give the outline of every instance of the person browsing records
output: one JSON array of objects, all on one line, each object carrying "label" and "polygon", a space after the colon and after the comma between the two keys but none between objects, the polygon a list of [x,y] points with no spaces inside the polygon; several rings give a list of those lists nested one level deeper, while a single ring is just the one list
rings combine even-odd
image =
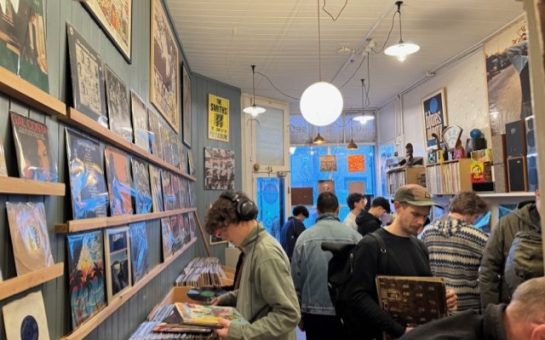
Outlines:
[{"label": "person browsing records", "polygon": [[261,224],[257,221],[258,209],[255,203],[242,192],[227,191],[222,193],[209,210],[206,219],[206,228],[207,232],[217,237],[232,243],[240,249],[243,257],[238,278],[235,282],[234,290],[222,295],[214,300],[214,304],[222,306],[234,306],[250,324],[243,324],[221,319],[222,328],[215,330],[220,339],[265,339],[296,340],[295,329],[300,319],[300,312],[296,294],[290,272],[289,260],[279,243],[267,233]]}]

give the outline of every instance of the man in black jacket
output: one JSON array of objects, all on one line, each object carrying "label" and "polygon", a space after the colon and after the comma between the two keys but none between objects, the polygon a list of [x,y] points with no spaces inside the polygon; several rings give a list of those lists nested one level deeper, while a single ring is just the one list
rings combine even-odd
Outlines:
[{"label": "man in black jacket", "polygon": [[430,340],[449,339],[480,340],[507,340],[530,339],[545,339],[545,277],[529,280],[518,286],[509,305],[501,304],[497,305],[493,304],[488,305],[482,316],[473,310],[464,311],[453,316],[431,322],[417,327],[402,337],[403,340],[422,339]]},{"label": "man in black jacket", "polygon": [[376,197],[372,202],[369,211],[362,210],[356,219],[356,223],[358,227],[357,231],[363,236],[369,233],[371,233],[380,228],[382,224],[381,218],[386,214],[391,214],[390,205],[387,199],[383,197]]},{"label": "man in black jacket", "polygon": [[305,226],[303,223],[304,220],[309,217],[309,211],[305,206],[299,205],[294,207],[292,212],[293,216],[289,217],[287,222],[282,226],[281,231],[280,238],[280,242],[288,257],[291,261],[292,256],[296,241],[300,234],[305,230]]}]

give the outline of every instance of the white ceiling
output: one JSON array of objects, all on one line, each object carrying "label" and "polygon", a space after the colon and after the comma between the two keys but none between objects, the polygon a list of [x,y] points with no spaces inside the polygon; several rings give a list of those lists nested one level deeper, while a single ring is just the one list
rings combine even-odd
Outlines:
[{"label": "white ceiling", "polygon": [[[362,107],[361,77],[370,83],[370,107],[381,107],[397,94],[426,76],[426,72],[433,71],[452,57],[472,47],[523,13],[522,3],[514,0],[406,0],[401,10],[402,16],[403,40],[420,44],[421,50],[402,63],[382,53],[370,53],[370,76],[367,75],[367,60],[361,55],[370,37],[376,42],[375,50],[381,50],[390,28],[395,8],[394,0],[319,0],[334,17],[346,2],[347,6],[336,21],[320,10],[322,80],[333,82],[342,92],[346,109],[357,109]],[[306,87],[319,79],[318,62],[318,0],[170,0],[166,1],[191,71],[240,88],[248,94],[252,91],[251,63],[257,65],[255,71],[265,73],[279,90],[298,99]],[[299,111],[298,100],[281,95],[263,76],[256,75],[256,95],[289,102],[293,113]],[[387,45],[399,41],[398,17]],[[353,53],[345,54],[337,53],[341,47],[347,47]]]}]

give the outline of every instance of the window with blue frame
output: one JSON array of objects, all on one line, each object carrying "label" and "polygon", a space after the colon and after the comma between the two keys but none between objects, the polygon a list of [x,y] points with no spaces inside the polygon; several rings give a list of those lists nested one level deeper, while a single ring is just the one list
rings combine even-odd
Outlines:
[{"label": "window with blue frame", "polygon": [[[339,200],[340,208],[339,217],[341,221],[345,218],[349,211],[346,201],[350,188],[351,183],[363,184],[364,190],[364,194],[371,196],[375,196],[376,192],[375,174],[375,145],[364,145],[360,144],[356,150],[348,150],[344,144],[340,145],[318,146],[291,146],[291,187],[296,188],[311,187],[313,190],[313,206],[307,206],[311,217],[305,220],[306,227],[313,225],[317,215],[315,207],[315,203],[319,194],[318,182],[321,180],[332,180],[334,183],[335,193]],[[348,168],[348,155],[362,155],[364,160],[364,171],[350,172]],[[336,156],[336,171],[320,171],[320,155],[332,155]],[[291,215],[291,211],[285,215]]]}]

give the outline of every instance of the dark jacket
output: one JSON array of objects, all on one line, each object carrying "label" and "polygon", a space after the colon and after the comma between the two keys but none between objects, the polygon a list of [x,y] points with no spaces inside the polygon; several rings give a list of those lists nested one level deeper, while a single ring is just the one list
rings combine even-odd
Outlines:
[{"label": "dark jacket", "polygon": [[288,218],[288,221],[282,226],[281,231],[280,238],[280,242],[288,257],[291,260],[297,239],[301,233],[305,230],[305,226],[303,222],[292,216]]},{"label": "dark jacket", "polygon": [[487,243],[479,272],[479,286],[481,298],[481,304],[483,309],[490,303],[508,303],[511,297],[509,296],[505,280],[503,276],[506,258],[516,233],[519,231],[540,230],[540,218],[534,202],[526,205],[510,214],[500,219],[498,223],[494,229]]},{"label": "dark jacket", "polygon": [[499,305],[489,305],[483,314],[481,315],[476,312],[471,310],[458,313],[452,316],[431,322],[417,327],[400,338],[403,340],[418,340],[422,339],[431,340],[455,339],[472,340],[506,340],[506,336],[503,324],[503,317],[506,306],[504,303]]},{"label": "dark jacket", "polygon": [[356,218],[356,223],[358,227],[357,231],[363,236],[373,232],[381,227],[381,220],[376,217],[365,210],[362,210]]}]

